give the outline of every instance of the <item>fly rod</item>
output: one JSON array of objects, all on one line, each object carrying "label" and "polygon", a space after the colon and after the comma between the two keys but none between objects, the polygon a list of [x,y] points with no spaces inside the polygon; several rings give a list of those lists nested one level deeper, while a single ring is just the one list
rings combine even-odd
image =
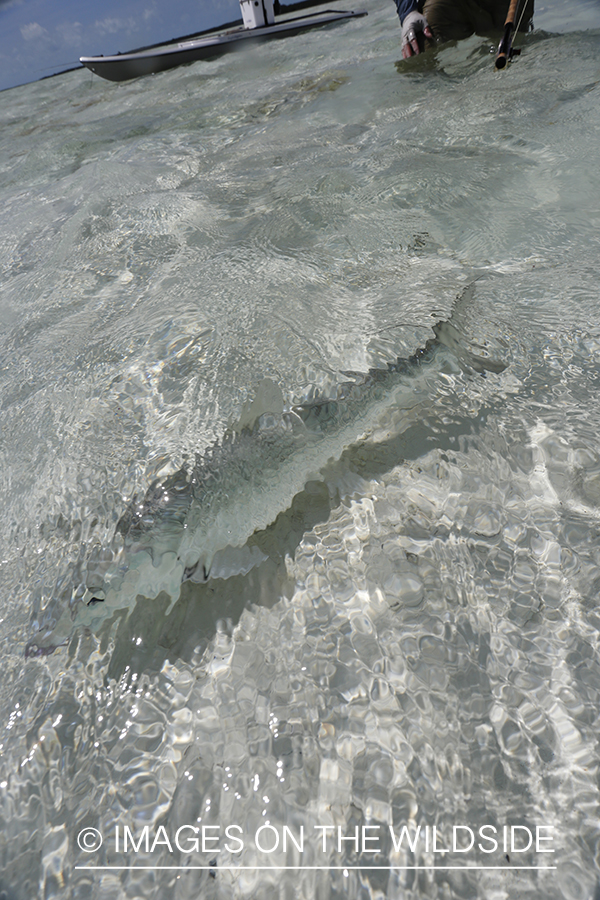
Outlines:
[{"label": "fly rod", "polygon": [[504,68],[513,55],[518,55],[521,50],[513,50],[512,45],[513,37],[515,29],[515,22],[517,14],[517,8],[519,4],[519,0],[511,0],[504,27],[504,33],[499,45],[495,62],[495,67],[498,71]]}]

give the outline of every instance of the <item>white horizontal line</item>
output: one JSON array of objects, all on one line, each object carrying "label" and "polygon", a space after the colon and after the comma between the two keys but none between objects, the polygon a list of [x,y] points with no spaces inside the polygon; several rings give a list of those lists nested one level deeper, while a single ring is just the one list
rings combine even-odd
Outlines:
[{"label": "white horizontal line", "polygon": [[134,870],[138,869],[151,870],[200,870],[217,871],[222,870],[279,871],[294,870],[292,871],[311,870],[327,871],[374,870],[394,871],[399,870],[496,870],[506,871],[529,870],[555,870],[557,866],[464,866],[458,865],[432,866],[353,866],[349,865],[331,866],[261,866],[219,865],[215,864],[202,866],[189,865],[185,866],[108,866],[75,865],[75,869],[98,870]]}]

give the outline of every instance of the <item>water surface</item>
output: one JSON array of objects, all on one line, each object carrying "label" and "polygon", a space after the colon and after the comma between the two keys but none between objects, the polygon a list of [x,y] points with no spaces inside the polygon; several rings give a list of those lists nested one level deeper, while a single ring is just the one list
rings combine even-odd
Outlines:
[{"label": "water surface", "polygon": [[[33,897],[506,897],[593,898],[597,892],[600,525],[599,378],[598,56],[600,36],[597,4],[580,4],[574,17],[546,3],[519,59],[501,75],[494,72],[489,38],[471,38],[411,67],[401,63],[394,7],[376,0],[368,18],[118,86],[77,71],[0,95],[0,223],[2,566],[0,725],[0,889],[10,898]],[[393,869],[389,866],[443,865],[430,849],[395,851],[388,829],[437,827],[444,836],[460,825],[554,827],[553,870]],[[207,485],[188,502],[185,541],[218,549],[190,579],[175,578],[168,511],[148,528],[141,557],[117,529],[134,504],[181,471],[202,473]],[[151,854],[114,851],[115,828],[175,835],[180,826],[238,826],[250,837],[264,823],[312,835],[304,851],[261,853],[247,839],[242,852],[196,853],[159,843]],[[296,447],[288,465],[280,415],[345,397],[353,381],[358,412],[329,439]],[[414,381],[389,373],[382,388],[369,394],[369,374],[409,357],[433,338],[436,322],[451,320],[457,336]],[[380,828],[380,853],[356,855],[352,841],[321,849],[314,826]],[[453,854],[450,865],[550,865],[542,854],[507,852]],[[89,855],[77,846],[84,828],[99,829],[105,844]],[[235,453],[240,421],[255,428],[247,457]],[[330,870],[228,870],[232,866],[330,866]],[[143,595],[130,578],[141,558],[147,575]],[[111,602],[86,603],[110,584],[117,584]],[[500,363],[479,371],[472,356]]]}]

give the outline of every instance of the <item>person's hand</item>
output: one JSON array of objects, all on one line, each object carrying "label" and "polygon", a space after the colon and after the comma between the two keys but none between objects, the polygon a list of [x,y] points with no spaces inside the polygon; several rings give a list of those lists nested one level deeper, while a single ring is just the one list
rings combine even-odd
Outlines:
[{"label": "person's hand", "polygon": [[404,59],[420,54],[425,48],[425,38],[432,40],[433,36],[432,32],[427,21],[423,15],[417,11],[413,11],[405,17],[402,27],[402,55]]}]

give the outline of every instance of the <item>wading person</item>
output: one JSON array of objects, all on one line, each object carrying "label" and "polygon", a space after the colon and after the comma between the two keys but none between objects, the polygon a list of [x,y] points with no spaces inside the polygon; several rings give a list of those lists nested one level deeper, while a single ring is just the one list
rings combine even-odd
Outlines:
[{"label": "wading person", "polygon": [[[431,41],[441,42],[463,39],[473,34],[485,34],[503,29],[509,6],[509,0],[423,0],[395,0],[402,28],[402,56],[406,59],[423,51]],[[528,31],[533,13],[534,0],[523,0],[526,6],[519,30]],[[522,6],[517,13],[520,17]]]}]

